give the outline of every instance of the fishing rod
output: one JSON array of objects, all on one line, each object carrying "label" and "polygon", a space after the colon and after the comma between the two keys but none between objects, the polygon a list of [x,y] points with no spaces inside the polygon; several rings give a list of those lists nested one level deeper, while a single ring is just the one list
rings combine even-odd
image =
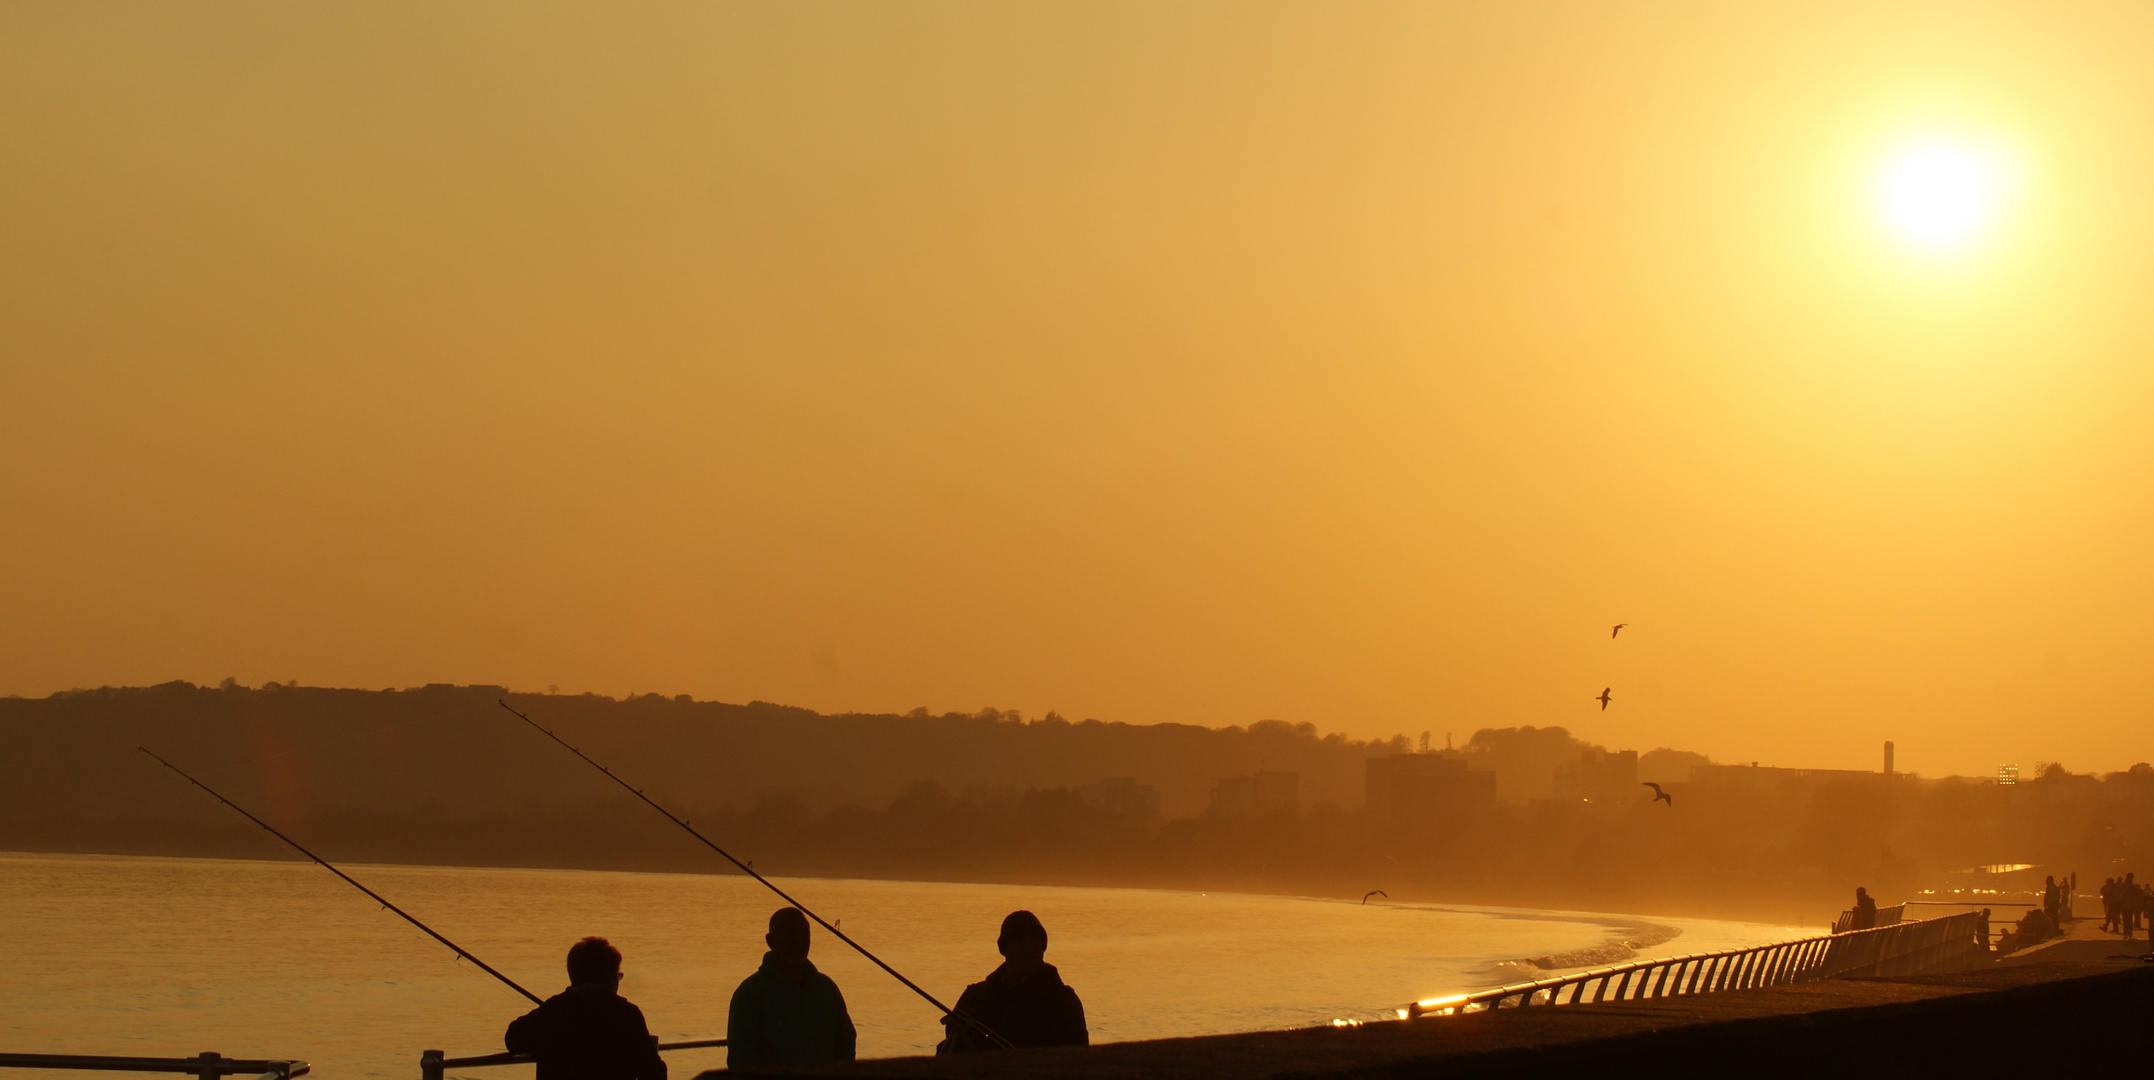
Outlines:
[{"label": "fishing rod", "polygon": [[467,951],[284,834],[161,757],[143,747],[137,748],[222,803],[379,903],[386,909],[396,914],[535,1004],[544,1004],[543,1000]]},{"label": "fishing rod", "polygon": [[497,699],[497,704],[599,771],[785,901],[869,960],[946,1015],[955,1017],[975,1028],[1003,1049],[1015,1049],[1012,1044],[974,1017],[945,1005],[928,992],[791,896],[778,886],[726,851],[692,827],[688,821],[676,816],[619,776],[525,714]]}]

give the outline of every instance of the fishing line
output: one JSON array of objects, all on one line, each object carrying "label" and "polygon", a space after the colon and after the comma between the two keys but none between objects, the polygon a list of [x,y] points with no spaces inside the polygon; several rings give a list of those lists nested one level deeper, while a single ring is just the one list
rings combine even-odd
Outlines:
[{"label": "fishing line", "polygon": [[844,942],[943,1013],[969,1024],[1003,1049],[1015,1049],[1012,1044],[981,1022],[967,1014],[947,1006],[864,947],[818,915],[745,863],[731,855],[691,826],[688,821],[676,816],[636,788],[532,718],[497,699],[497,704],[599,771],[785,901]]},{"label": "fishing line", "polygon": [[379,903],[386,909],[391,911],[526,998],[536,1004],[544,1004],[543,1000],[422,922],[284,834],[161,757],[143,747],[137,748],[208,794]]}]

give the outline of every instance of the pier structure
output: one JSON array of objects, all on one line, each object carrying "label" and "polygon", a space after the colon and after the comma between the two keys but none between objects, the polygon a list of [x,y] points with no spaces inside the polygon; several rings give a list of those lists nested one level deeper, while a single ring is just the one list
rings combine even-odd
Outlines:
[{"label": "pier structure", "polygon": [[[1993,1076],[2020,1069],[2051,1071],[2135,1061],[2145,1012],[2154,1005],[2154,960],[2145,943],[2101,938],[2082,921],[2069,936],[1999,959],[1983,948],[1935,953],[1933,966],[1860,964],[1820,977],[1766,982],[1732,976],[1705,989],[1656,995],[1540,994],[1526,1007],[1523,987],[1507,988],[1501,1008],[1424,1010],[1414,1019],[1263,1032],[945,1057],[891,1058],[812,1068],[771,1070],[757,1075],[895,1080],[1394,1080],[1518,1080],[1523,1077],[1604,1076],[1790,1078],[1948,1075]],[[1768,970],[1729,964],[1729,953],[1624,965],[1641,971],[1681,963],[1685,972]],[[1563,986],[1592,988],[1603,984],[1610,969],[1564,977]],[[1851,957],[1875,946],[1842,949]]]}]

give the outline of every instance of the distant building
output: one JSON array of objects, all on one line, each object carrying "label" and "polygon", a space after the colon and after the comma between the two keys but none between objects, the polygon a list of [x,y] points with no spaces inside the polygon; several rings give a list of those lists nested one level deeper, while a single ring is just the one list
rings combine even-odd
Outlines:
[{"label": "distant building", "polygon": [[2018,784],[2020,773],[2019,767],[2015,764],[2006,764],[1998,766],[1997,783],[2001,786],[2013,786]]},{"label": "distant building", "polygon": [[1708,764],[1692,766],[1689,779],[1692,784],[1739,784],[1754,785],[1772,783],[1847,781],[1862,780],[1877,781],[1884,774],[1866,770],[1806,769],[1761,766],[1754,762],[1750,764]]},{"label": "distant building", "polygon": [[1588,802],[1607,805],[1636,801],[1643,789],[1638,780],[1638,753],[1633,750],[1609,752],[1589,749],[1583,752],[1580,761],[1558,767],[1554,779],[1554,799],[1565,802]]},{"label": "distant building", "polygon": [[1111,777],[1082,787],[1081,796],[1086,803],[1139,819],[1157,819],[1161,810],[1161,795],[1154,787],[1138,783],[1134,777]]},{"label": "distant building", "polygon": [[1366,801],[1372,815],[1397,823],[1433,823],[1456,819],[1494,806],[1496,802],[1496,775],[1492,772],[1469,769],[1464,757],[1434,753],[1426,754],[1400,754],[1366,759]]},{"label": "distant building", "polygon": [[1252,776],[1217,778],[1212,789],[1209,813],[1215,817],[1231,818],[1284,812],[1291,813],[1298,810],[1298,772],[1273,772],[1260,770]]}]

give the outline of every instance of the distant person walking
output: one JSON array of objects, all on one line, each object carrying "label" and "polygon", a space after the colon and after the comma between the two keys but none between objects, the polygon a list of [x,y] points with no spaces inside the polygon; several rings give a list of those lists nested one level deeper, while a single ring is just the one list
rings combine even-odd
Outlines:
[{"label": "distant person walking", "polygon": [[758,970],[739,985],[731,1000],[727,1030],[729,1068],[736,1069],[849,1061],[855,1059],[857,1034],[838,986],[809,961],[810,926],[801,910],[788,906],[771,914],[765,941],[768,949]]},{"label": "distant person walking", "polygon": [[2104,919],[2101,928],[2103,932],[2116,932],[2118,928],[2120,906],[2116,878],[2105,879],[2098,893],[2102,904]]},{"label": "distant person walking", "polygon": [[2123,882],[2117,882],[2117,923],[2122,923],[2126,940],[2139,930],[2139,913],[2148,901],[2148,896],[2132,878],[2132,873],[2125,873]]},{"label": "distant person walking", "polygon": [[[1076,992],[1062,981],[1057,969],[1043,960],[1048,940],[1044,926],[1032,912],[1020,910],[1005,917],[996,944],[1005,961],[983,981],[967,987],[959,999],[955,1010],[979,1021],[1016,1048],[1090,1044],[1083,1006]],[[960,1017],[945,1016],[946,1036],[937,1049],[937,1054],[954,1054],[997,1049],[987,1036]]]},{"label": "distant person walking", "polygon": [[621,953],[602,937],[584,937],[569,950],[566,964],[571,986],[510,1024],[503,1040],[509,1052],[536,1057],[536,1080],[666,1080],[667,1070],[639,1008],[617,994],[621,973]]},{"label": "distant person walking", "polygon": [[1864,930],[1874,928],[1877,924],[1878,913],[1876,904],[1863,887],[1857,887],[1854,905],[1852,909],[1851,930]]}]

